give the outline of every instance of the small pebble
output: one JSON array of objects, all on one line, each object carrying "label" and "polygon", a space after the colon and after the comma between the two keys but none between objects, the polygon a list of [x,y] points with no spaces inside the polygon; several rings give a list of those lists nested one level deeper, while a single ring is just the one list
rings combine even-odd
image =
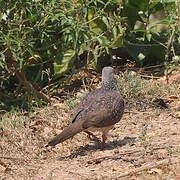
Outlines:
[{"label": "small pebble", "polygon": [[119,152],[118,148],[117,150],[116,148],[114,151],[115,154],[118,154]]}]

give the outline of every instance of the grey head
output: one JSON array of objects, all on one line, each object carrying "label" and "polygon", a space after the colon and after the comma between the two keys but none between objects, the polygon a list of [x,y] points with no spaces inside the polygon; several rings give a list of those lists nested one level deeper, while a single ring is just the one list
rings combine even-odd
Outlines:
[{"label": "grey head", "polygon": [[104,67],[102,71],[102,88],[110,90],[115,90],[119,89],[117,87],[117,81],[114,75],[116,74],[114,74],[114,70],[113,68],[108,66],[109,67]]}]

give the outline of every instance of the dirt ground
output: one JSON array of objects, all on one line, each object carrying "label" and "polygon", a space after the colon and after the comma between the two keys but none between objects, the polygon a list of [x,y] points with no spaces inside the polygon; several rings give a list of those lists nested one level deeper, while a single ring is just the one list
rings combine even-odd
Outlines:
[{"label": "dirt ground", "polygon": [[[19,114],[7,115],[4,119],[11,119],[11,123],[5,125],[5,120],[1,120],[4,126],[0,131],[0,179],[6,180],[7,179],[43,179],[47,180],[64,179],[129,179],[173,179],[180,180],[180,97],[171,95],[167,102],[168,108],[149,106],[144,109],[139,109],[134,106],[126,109],[123,117],[113,130],[109,132],[107,143],[103,152],[100,148],[100,142],[96,140],[90,140],[85,133],[79,133],[72,139],[70,139],[63,143],[58,145],[54,148],[44,148],[45,144],[55,135],[62,131],[65,126],[70,123],[72,111],[63,103],[57,102],[49,106],[39,110],[32,114],[27,114],[22,112]],[[95,134],[100,140],[102,135],[97,132]],[[17,126],[17,122],[22,125]]]}]

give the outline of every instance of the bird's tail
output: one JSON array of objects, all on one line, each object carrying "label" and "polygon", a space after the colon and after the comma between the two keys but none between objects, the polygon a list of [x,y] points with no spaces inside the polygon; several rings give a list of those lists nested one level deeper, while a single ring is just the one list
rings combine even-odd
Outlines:
[{"label": "bird's tail", "polygon": [[82,125],[83,124],[79,123],[76,122],[71,124],[63,130],[60,134],[55,137],[49,142],[48,143],[46,146],[46,147],[50,146],[54,146],[65,141],[66,140],[72,137],[78,133],[82,131],[83,131]]}]

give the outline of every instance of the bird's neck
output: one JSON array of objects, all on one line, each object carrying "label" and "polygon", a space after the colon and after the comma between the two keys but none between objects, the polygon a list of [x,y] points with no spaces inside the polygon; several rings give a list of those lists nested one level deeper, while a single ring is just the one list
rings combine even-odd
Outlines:
[{"label": "bird's neck", "polygon": [[118,90],[117,84],[116,80],[111,81],[113,80],[109,81],[103,81],[102,84],[102,89],[109,90]]}]

